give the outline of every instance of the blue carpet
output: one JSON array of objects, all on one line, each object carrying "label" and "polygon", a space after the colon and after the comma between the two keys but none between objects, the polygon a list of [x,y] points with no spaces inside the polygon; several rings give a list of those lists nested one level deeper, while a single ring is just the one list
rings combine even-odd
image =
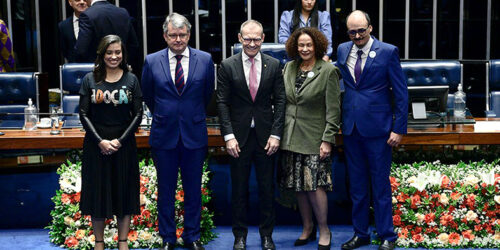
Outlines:
[{"label": "blue carpet", "polygon": [[[48,230],[42,229],[2,229],[0,232],[0,250],[26,250],[30,249],[41,250],[53,250],[62,249],[57,246],[50,243],[48,234]],[[293,242],[301,234],[301,226],[277,226],[273,234],[273,238],[276,245],[277,249],[295,250],[310,249],[317,249],[317,242],[312,242],[302,247],[294,247]],[[204,247],[208,250],[232,250],[233,236],[230,226],[219,226],[214,230],[219,236]],[[341,244],[349,239],[352,235],[352,226],[330,226],[333,233],[332,244],[332,249],[339,249]],[[247,242],[247,250],[256,250],[260,249],[260,238],[257,227],[250,227]],[[379,246],[372,245],[359,248],[362,250],[375,249]]]}]

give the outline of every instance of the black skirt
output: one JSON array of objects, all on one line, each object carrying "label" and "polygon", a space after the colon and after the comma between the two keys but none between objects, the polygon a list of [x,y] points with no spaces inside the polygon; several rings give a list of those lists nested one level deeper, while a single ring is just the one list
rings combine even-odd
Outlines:
[{"label": "black skirt", "polygon": [[[135,136],[130,136],[127,140],[122,142],[122,147],[116,152],[110,155],[103,155],[97,143],[87,135],[84,138],[83,150],[82,169],[82,186],[80,208],[84,215],[90,215],[97,218],[113,218],[113,214],[119,218],[128,215],[139,214],[140,210],[140,202],[139,198],[140,184],[139,169],[137,155],[137,149]],[[99,135],[104,139],[112,140],[120,137],[127,126],[119,127],[100,126],[94,123],[95,128]]]}]

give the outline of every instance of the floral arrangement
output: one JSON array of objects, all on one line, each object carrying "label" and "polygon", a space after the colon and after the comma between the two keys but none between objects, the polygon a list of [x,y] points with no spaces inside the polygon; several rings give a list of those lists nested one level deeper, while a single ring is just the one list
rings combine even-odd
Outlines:
[{"label": "floral arrangement", "polygon": [[[65,248],[76,249],[92,249],[95,244],[95,238],[92,229],[90,216],[83,216],[79,208],[81,185],[81,162],[72,163],[68,161],[66,164],[62,164],[58,169],[60,188],[52,199],[55,205],[54,210],[51,211],[52,221],[48,227],[51,242]],[[131,219],[130,231],[128,235],[129,247],[134,248],[156,248],[161,246],[162,239],[158,232],[157,207],[157,187],[156,170],[151,159],[150,161],[142,160],[139,165],[140,171],[140,215],[134,215]],[[209,177],[208,160],[203,164],[202,189],[202,197],[201,228],[200,241],[205,244],[217,236],[210,230],[215,228],[213,221],[213,212],[206,207],[211,198],[211,192],[208,188]],[[176,193],[175,210],[177,229],[177,244],[182,245],[183,219],[183,203],[184,199],[181,179],[179,174]],[[106,220],[104,238],[105,248],[117,248],[118,235],[116,218]]]},{"label": "floral arrangement", "polygon": [[499,159],[490,164],[483,162],[476,162],[468,164],[461,162],[455,165],[448,165],[442,164],[438,161],[431,163],[427,162],[399,165],[393,163],[390,179],[392,192],[393,214],[393,221],[398,238],[397,245],[401,247],[452,248],[500,248],[500,170]]}]

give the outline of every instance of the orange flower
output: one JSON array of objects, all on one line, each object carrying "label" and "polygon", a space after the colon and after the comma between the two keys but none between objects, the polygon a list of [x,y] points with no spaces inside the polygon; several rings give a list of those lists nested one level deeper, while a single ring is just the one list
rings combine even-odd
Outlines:
[{"label": "orange flower", "polygon": [[130,230],[128,234],[128,240],[133,242],[137,240],[138,236],[138,235],[137,231],[131,230]]},{"label": "orange flower", "polygon": [[80,219],[81,218],[81,214],[79,210],[78,212],[76,212],[74,216],[73,217],[73,218],[75,221]]},{"label": "orange flower", "polygon": [[402,239],[404,239],[408,238],[408,234],[409,232],[407,228],[402,228],[400,233],[398,233],[398,237]]},{"label": "orange flower", "polygon": [[201,193],[204,195],[208,195],[208,192],[206,188],[201,188]]},{"label": "orange flower", "polygon": [[422,235],[420,234],[416,234],[412,236],[412,238],[414,241],[418,243],[423,241],[424,239]]},{"label": "orange flower", "polygon": [[77,193],[76,193],[72,195],[72,199],[73,201],[78,203],[79,202],[80,202],[81,197],[81,193],[79,192]]},{"label": "orange flower", "polygon": [[141,185],[145,185],[145,184],[149,183],[149,178],[147,177],[140,176],[140,183]]},{"label": "orange flower", "polygon": [[469,209],[474,209],[475,203],[475,201],[476,195],[472,194],[468,194],[464,202],[467,207],[469,207]]},{"label": "orange flower", "polygon": [[458,245],[460,241],[460,236],[459,234],[454,232],[449,235],[449,239],[448,239],[450,244],[454,245]]},{"label": "orange flower", "polygon": [[180,202],[184,202],[184,192],[183,190],[179,190],[181,191],[177,192],[176,197],[176,199],[180,201]]},{"label": "orange flower", "polygon": [[441,187],[443,188],[447,188],[449,186],[450,182],[450,180],[448,176],[444,175],[442,176],[442,180]]},{"label": "orange flower", "polygon": [[70,204],[72,199],[70,198],[73,197],[69,194],[63,193],[61,197],[61,202],[64,204]]},{"label": "orange flower", "polygon": [[85,230],[80,229],[76,231],[75,234],[76,239],[80,240],[86,235]]},{"label": "orange flower", "polygon": [[401,217],[398,215],[394,215],[393,218],[393,222],[394,226],[400,226],[401,224]]},{"label": "orange flower", "polygon": [[151,216],[151,212],[150,211],[145,209],[145,210],[142,211],[141,215],[144,219],[149,220],[150,216]]},{"label": "orange flower", "polygon": [[68,238],[67,237],[64,243],[68,248],[72,248],[78,245],[79,243],[79,241],[73,236],[72,236]]},{"label": "orange flower", "polygon": [[179,227],[176,231],[176,237],[179,238],[180,238],[183,232],[184,228],[182,226],[180,229]]},{"label": "orange flower", "polygon": [[465,230],[467,231],[463,231],[462,234],[463,237],[469,240],[473,240],[475,237],[473,233],[472,235],[472,230]]},{"label": "orange flower", "polygon": [[451,199],[454,200],[458,200],[461,196],[462,195],[458,192],[453,192],[451,195]]},{"label": "orange flower", "polygon": [[390,176],[391,191],[393,192],[397,190],[398,186],[400,185],[397,181],[395,177]]},{"label": "orange flower", "polygon": [[428,224],[434,221],[435,217],[435,214],[433,213],[428,213],[430,214],[426,214],[425,217],[425,222]]},{"label": "orange flower", "polygon": [[418,205],[420,205],[421,202],[420,195],[416,194],[417,195],[412,195],[411,198],[411,206],[409,206],[413,209],[416,209]]},{"label": "orange flower", "polygon": [[442,215],[440,219],[440,223],[445,226],[449,225],[453,220],[453,216],[449,214],[445,214],[443,215]]}]

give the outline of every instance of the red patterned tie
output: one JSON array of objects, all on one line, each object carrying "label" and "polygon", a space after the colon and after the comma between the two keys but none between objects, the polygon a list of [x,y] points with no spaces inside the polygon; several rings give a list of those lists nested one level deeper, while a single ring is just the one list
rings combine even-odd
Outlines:
[{"label": "red patterned tie", "polygon": [[177,61],[175,72],[175,86],[180,96],[181,92],[182,93],[184,85],[184,76],[183,69],[181,64],[181,60],[183,56],[184,55],[177,55],[174,57],[178,60]]},{"label": "red patterned tie", "polygon": [[257,93],[258,88],[257,77],[257,72],[256,70],[254,58],[249,58],[251,65],[249,75],[249,88],[251,96],[253,101],[255,101],[255,97]]}]

